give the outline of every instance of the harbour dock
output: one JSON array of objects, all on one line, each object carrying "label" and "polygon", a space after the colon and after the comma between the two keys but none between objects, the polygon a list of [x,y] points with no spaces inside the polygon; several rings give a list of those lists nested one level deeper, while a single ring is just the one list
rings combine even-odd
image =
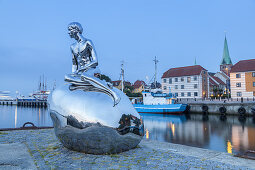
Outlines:
[{"label": "harbour dock", "polygon": [[246,99],[242,98],[240,99],[216,99],[212,100],[194,99],[181,99],[177,100],[177,103],[188,104],[189,110],[191,112],[197,113],[201,113],[206,112],[210,114],[215,114],[234,115],[238,115],[236,116],[242,115],[251,116],[255,115],[255,100],[254,98],[250,99]]},{"label": "harbour dock", "polygon": [[[143,139],[137,148],[119,154],[101,155],[96,155],[80,153],[66,149],[55,137],[53,129],[45,129],[41,130],[28,130],[6,131],[0,133],[0,163],[2,168],[19,167],[25,169],[104,169],[188,169],[254,169],[255,165],[255,160],[245,159],[237,157],[232,154],[205,149],[163,142],[153,141]],[[21,143],[17,143],[18,140]]]},{"label": "harbour dock", "polygon": [[28,107],[47,107],[48,105],[46,100],[0,100],[0,105],[6,105],[9,106],[7,105],[11,106],[14,105]]}]

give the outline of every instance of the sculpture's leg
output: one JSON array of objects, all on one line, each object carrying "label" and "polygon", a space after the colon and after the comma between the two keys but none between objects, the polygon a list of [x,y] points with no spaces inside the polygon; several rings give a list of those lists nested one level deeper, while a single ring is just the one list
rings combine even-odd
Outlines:
[{"label": "sculpture's leg", "polygon": [[111,94],[112,97],[114,102],[114,106],[118,104],[120,101],[120,97],[113,91],[108,87],[108,85],[99,79],[98,79],[87,74],[84,74],[84,72],[82,76],[81,74],[81,79],[82,81],[86,81],[90,82],[93,86],[99,89],[104,89],[102,90],[109,92],[107,93]]}]

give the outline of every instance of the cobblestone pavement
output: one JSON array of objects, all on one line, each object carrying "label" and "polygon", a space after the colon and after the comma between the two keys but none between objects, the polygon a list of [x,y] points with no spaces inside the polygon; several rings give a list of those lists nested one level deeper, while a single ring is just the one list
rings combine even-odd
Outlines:
[{"label": "cobblestone pavement", "polygon": [[63,147],[61,143],[56,138],[53,129],[49,129],[45,130],[36,130],[10,131],[0,132],[0,143],[15,143],[20,142],[26,145],[38,169],[248,169],[255,168],[255,161],[238,158],[234,157],[230,154],[207,150],[205,149],[196,148],[180,145],[154,141],[142,140],[138,147],[129,151],[118,154],[110,155],[93,155],[81,153],[69,150]]}]

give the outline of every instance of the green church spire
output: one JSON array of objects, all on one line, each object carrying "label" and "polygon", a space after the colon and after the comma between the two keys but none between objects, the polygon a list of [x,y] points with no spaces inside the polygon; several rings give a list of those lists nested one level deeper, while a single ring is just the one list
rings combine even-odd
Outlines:
[{"label": "green church spire", "polygon": [[226,35],[225,36],[224,47],[222,60],[221,65],[228,64],[232,64],[232,63],[229,53],[228,46],[227,42]]},{"label": "green church spire", "polygon": [[195,59],[194,65],[197,65],[196,56]]}]

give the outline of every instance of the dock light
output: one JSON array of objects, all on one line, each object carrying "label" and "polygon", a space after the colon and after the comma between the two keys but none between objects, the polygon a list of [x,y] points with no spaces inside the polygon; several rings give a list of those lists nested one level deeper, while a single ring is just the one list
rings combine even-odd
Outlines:
[{"label": "dock light", "polygon": [[227,152],[231,154],[232,154],[232,146],[230,141],[228,139],[227,144]]},{"label": "dock light", "polygon": [[146,131],[146,139],[149,139],[149,132],[147,128]]}]

